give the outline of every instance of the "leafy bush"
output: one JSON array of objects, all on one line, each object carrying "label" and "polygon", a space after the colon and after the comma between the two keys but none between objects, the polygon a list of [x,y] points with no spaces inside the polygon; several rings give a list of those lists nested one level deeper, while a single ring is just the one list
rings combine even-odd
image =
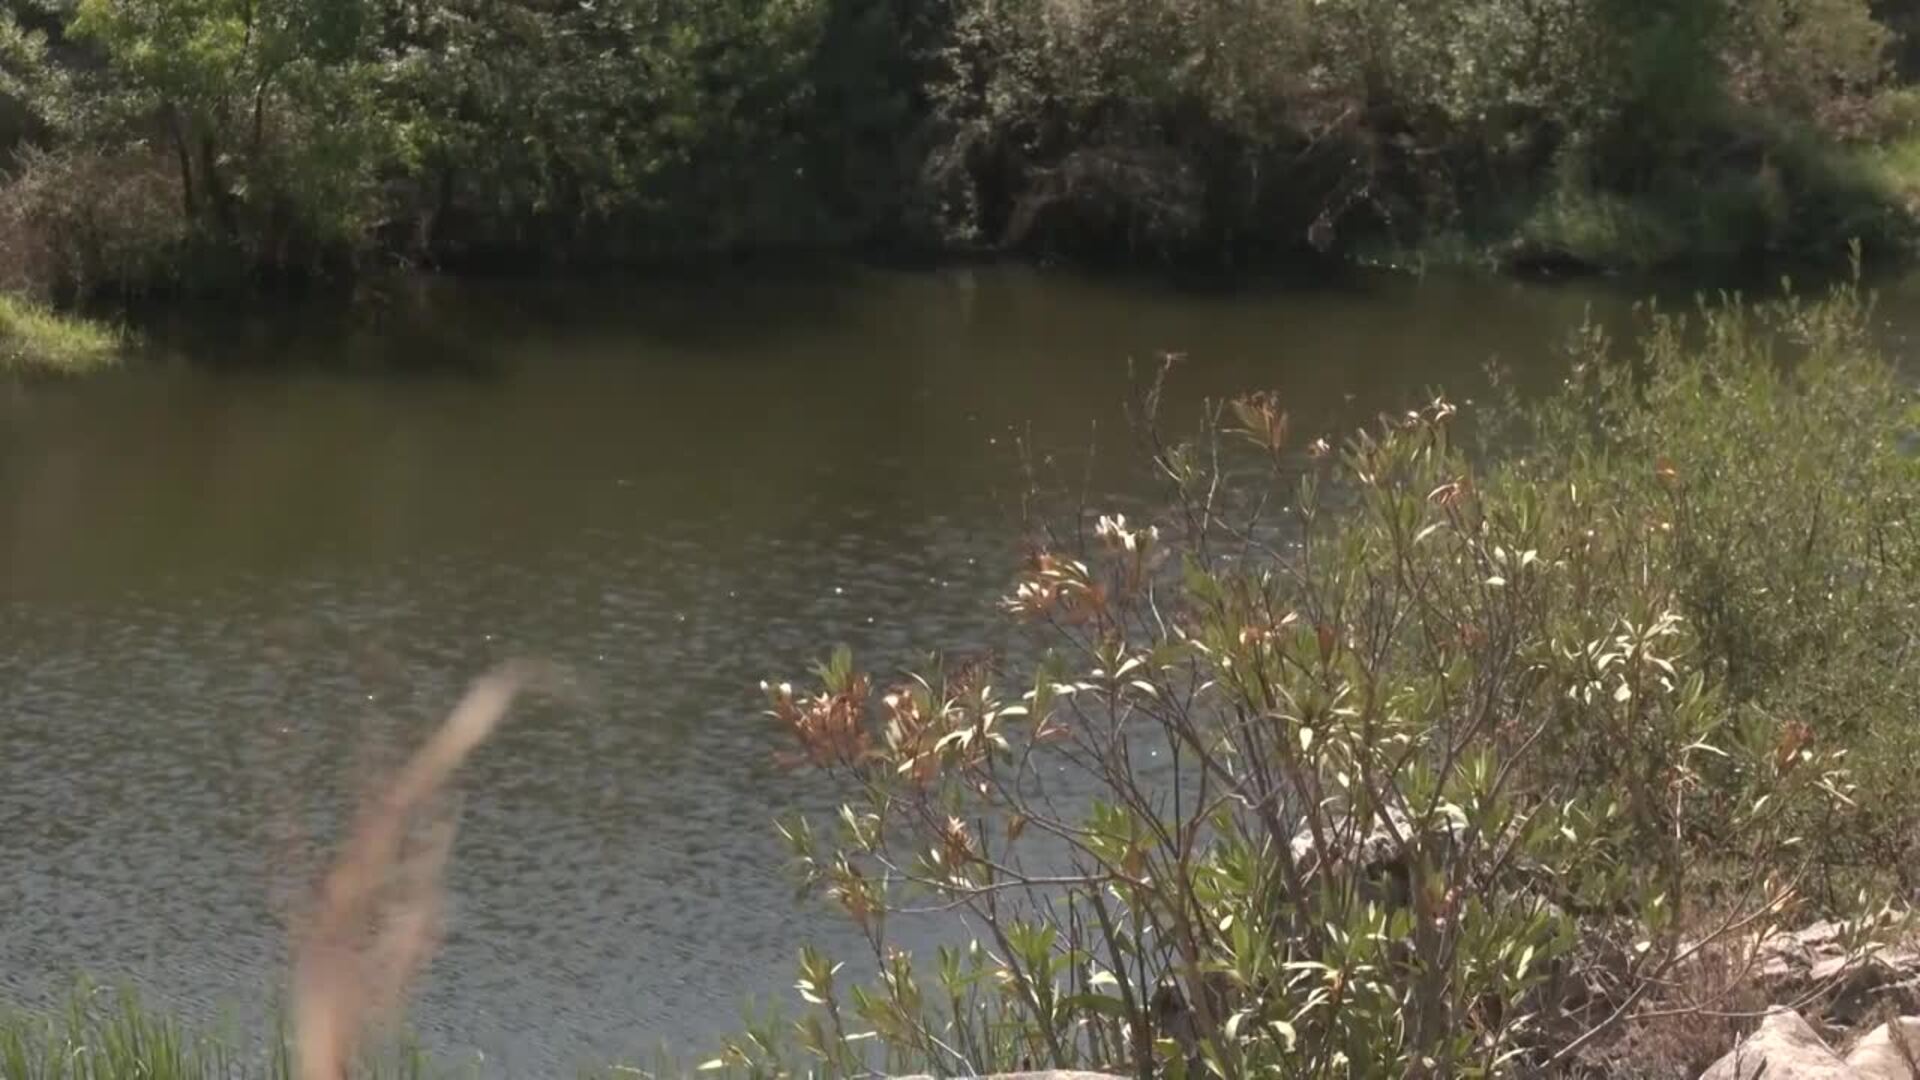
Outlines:
[{"label": "leafy bush", "polygon": [[1850,796],[1801,826],[1821,830],[1821,885],[1829,896],[1866,882],[1913,894],[1912,858],[1920,831],[1907,780],[1920,758],[1920,742],[1910,721],[1920,690],[1912,661],[1920,629],[1920,463],[1914,439],[1920,425],[1911,390],[1868,339],[1871,305],[1851,289],[1821,303],[1704,307],[1692,321],[1656,314],[1644,342],[1639,373],[1610,358],[1602,335],[1588,335],[1568,391],[1534,414],[1534,453],[1511,467],[1529,483],[1576,483],[1628,514],[1659,522],[1668,537],[1662,566],[1698,639],[1698,660],[1743,723],[1776,729],[1798,741],[1848,756],[1854,785]]},{"label": "leafy bush", "polygon": [[[282,0],[84,0],[26,14],[0,11],[0,95],[19,103],[33,121],[17,134],[27,152],[15,181],[31,184],[37,146],[52,146],[60,161],[104,168],[135,160],[170,173],[174,196],[152,225],[186,234],[165,268],[187,286],[238,265],[245,275],[296,278],[344,275],[376,253],[442,256],[550,251],[583,259],[629,259],[815,240],[820,233],[807,166],[827,157],[817,142],[842,129],[812,109],[809,64],[829,22],[826,4],[722,0],[686,7],[645,0],[576,5],[480,0],[286,2]],[[58,219],[67,206],[45,206],[25,192],[13,201]],[[123,247],[144,239],[132,222],[113,220],[127,232]],[[872,45],[845,62],[869,63]]]},{"label": "leafy bush", "polygon": [[1764,102],[1793,115],[1819,117],[1844,124],[1843,107],[1866,98],[1881,86],[1888,73],[1887,53],[1893,36],[1861,0],[1792,0],[1782,3],[1749,4],[1736,6],[1732,51],[1732,83],[1736,96]]},{"label": "leafy bush", "polygon": [[432,242],[447,256],[473,250],[545,248],[587,259],[643,258],[735,248],[749,242],[810,236],[804,195],[812,191],[801,133],[818,120],[810,111],[807,61],[820,39],[827,6],[807,0],[752,0],[676,5],[649,0],[573,5],[437,0],[407,22],[394,47],[393,82],[423,175]]},{"label": "leafy bush", "polygon": [[[1501,1075],[1570,1067],[1641,1018],[1700,1010],[1751,984],[1752,946],[1779,926],[1817,915],[1843,918],[1859,943],[1894,929],[1888,868],[1916,836],[1896,779],[1910,773],[1915,571],[1911,508],[1920,494],[1910,399],[1866,336],[1868,304],[1846,287],[1823,302],[1705,308],[1695,324],[1663,317],[1624,355],[1591,327],[1574,338],[1574,378],[1548,403],[1513,413],[1525,449],[1492,461],[1461,452],[1455,407],[1440,399],[1332,447],[1294,449],[1288,416],[1269,394],[1209,414],[1197,439],[1175,443],[1145,429],[1171,508],[1153,523],[1067,515],[1035,533],[1033,556],[1004,607],[1035,635],[1030,653],[971,662],[942,659],[882,690],[839,651],[808,689],[767,685],[772,715],[795,741],[794,761],[826,771],[849,799],[834,825],[783,823],[805,881],[837,904],[869,937],[878,983],[847,988],[829,957],[803,952],[798,1043],[829,1074],[918,1066],[951,1073],[1087,1064],[1140,1075]],[[972,943],[916,958],[889,938],[889,917],[916,908],[962,915]],[[715,1063],[765,1074],[785,1069],[776,1037],[731,1040]]]},{"label": "leafy bush", "polygon": [[100,153],[83,149],[27,150],[18,154],[12,181],[0,189],[0,245],[8,259],[7,289],[42,294],[71,294],[116,289],[132,291],[166,283],[176,272],[190,233],[179,211],[182,191],[164,159],[140,150]]}]

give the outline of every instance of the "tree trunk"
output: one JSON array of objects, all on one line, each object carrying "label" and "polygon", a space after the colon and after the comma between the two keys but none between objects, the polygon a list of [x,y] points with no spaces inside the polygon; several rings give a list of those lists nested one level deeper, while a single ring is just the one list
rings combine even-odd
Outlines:
[{"label": "tree trunk", "polygon": [[232,197],[220,175],[217,152],[213,139],[209,136],[203,136],[199,144],[202,184],[205,190],[205,201],[215,223],[225,238],[232,239],[237,237],[238,230]]},{"label": "tree trunk", "polygon": [[188,139],[178,109],[169,103],[165,108],[166,121],[176,154],[182,188],[183,213],[190,225],[197,213],[194,179]]},{"label": "tree trunk", "polygon": [[455,223],[453,217],[456,188],[456,174],[454,165],[450,162],[441,167],[436,200],[423,238],[431,258],[440,259],[456,239],[452,234]]}]

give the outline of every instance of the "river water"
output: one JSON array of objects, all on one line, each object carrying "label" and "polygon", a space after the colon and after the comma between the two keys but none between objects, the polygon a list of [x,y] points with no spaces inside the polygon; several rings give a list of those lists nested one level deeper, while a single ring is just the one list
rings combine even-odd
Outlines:
[{"label": "river water", "polygon": [[1020,441],[1043,463],[1120,501],[1131,488],[1123,410],[1129,367],[1181,352],[1167,391],[1170,416],[1192,416],[1206,396],[1277,388],[1305,433],[1341,429],[1441,384],[1470,397],[1491,358],[1540,383],[1556,369],[1553,347],[1586,310],[1618,318],[1633,295],[1621,288],[1382,278],[1199,291],[1006,268],[911,273],[853,270],[586,285],[425,282],[353,318],[303,311],[177,319],[149,329],[154,360],[99,379],[0,389],[0,999],[54,1001],[82,974],[136,986],[148,1002],[196,1017],[256,1015],[283,981],[287,911],[355,780],[433,723],[471,677],[502,657],[541,656],[574,672],[575,693],[522,708],[463,776],[447,940],[417,992],[409,1020],[432,1047],[519,1076],[712,1043],[748,997],[787,995],[799,942],[854,948],[833,918],[794,903],[770,820],[786,810],[830,805],[818,779],[780,772],[754,685],[846,643],[883,671],[928,648],[995,641],[992,603],[1015,564]]}]

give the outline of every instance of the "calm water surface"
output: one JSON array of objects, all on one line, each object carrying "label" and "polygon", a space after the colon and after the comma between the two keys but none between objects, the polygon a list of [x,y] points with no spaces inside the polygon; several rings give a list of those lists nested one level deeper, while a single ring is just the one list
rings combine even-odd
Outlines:
[{"label": "calm water surface", "polygon": [[1618,315],[1630,296],[1608,289],[1395,279],[1209,293],[998,268],[914,274],[852,271],[659,285],[434,284],[352,323],[289,313],[245,319],[205,316],[151,333],[167,361],[84,382],[0,389],[0,998],[41,1003],[84,974],[134,983],[149,1000],[196,1016],[256,1012],[282,979],[287,902],[367,764],[419,734],[490,661],[532,654],[577,672],[579,700],[525,707],[464,775],[448,937],[410,1016],[429,1043],[525,1076],[646,1053],[663,1040],[692,1052],[730,1026],[746,996],[786,994],[799,941],[854,947],[833,919],[794,905],[769,820],[828,800],[818,781],[779,772],[754,686],[845,641],[883,670],[932,645],[976,646],[996,641],[991,604],[1014,565],[1015,440],[1023,437],[1077,477],[1089,443],[1105,448],[1092,482],[1118,499],[1129,488],[1122,409],[1128,363],[1180,352],[1169,408],[1189,416],[1205,396],[1277,387],[1305,430],[1342,428],[1442,383],[1471,393],[1488,359],[1548,379],[1553,345],[1586,308]]}]

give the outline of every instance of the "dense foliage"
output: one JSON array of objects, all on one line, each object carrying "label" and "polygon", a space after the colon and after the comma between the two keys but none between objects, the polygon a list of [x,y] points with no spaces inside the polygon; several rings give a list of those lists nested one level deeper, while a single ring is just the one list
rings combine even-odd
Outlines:
[{"label": "dense foliage", "polygon": [[818,81],[806,72],[827,40],[823,10],[786,0],[690,6],[653,2],[553,4],[492,0],[82,0],[72,5],[16,6],[3,40],[17,120],[13,184],[4,208],[17,261],[64,285],[152,286],[186,274],[193,284],[228,273],[298,276],[341,272],[373,254],[456,259],[499,255],[618,260],[816,241],[826,236],[809,167],[820,153],[811,105]]},{"label": "dense foliage", "polygon": [[[1463,453],[1456,407],[1438,400],[1346,441],[1300,445],[1276,396],[1249,397],[1218,413],[1188,442],[1145,433],[1171,499],[1154,521],[1082,513],[1064,496],[1004,607],[1033,633],[1030,650],[945,662],[879,685],[840,652],[809,687],[768,685],[771,714],[848,798],[837,822],[783,824],[806,882],[844,910],[871,941],[874,985],[852,985],[834,959],[803,952],[799,988],[813,1009],[793,1028],[756,1030],[730,1042],[715,1063],[757,1073],[927,1069],[961,1075],[1027,1066],[1095,1066],[1133,1075],[1348,1076],[1635,1075],[1634,1038],[1665,1019],[1737,1015],[1761,994],[1755,947],[1780,928],[1833,917],[1860,943],[1899,930],[1920,823],[1911,801],[1920,601],[1920,413],[1868,336],[1870,304],[1849,287],[1822,301],[1705,307],[1692,321],[1655,316],[1636,350],[1583,330],[1566,388],[1539,407],[1492,409],[1483,427],[1507,453]],[[909,910],[941,912],[970,943],[921,958],[897,946],[892,920]],[[1680,1041],[1647,1075],[1692,1074],[1727,1047],[1709,1035]]]},{"label": "dense foliage", "polygon": [[1403,248],[1454,235],[1477,247],[1517,239],[1514,257],[1650,262],[1680,254],[1831,250],[1849,234],[1892,239],[1906,228],[1907,156],[1847,151],[1847,144],[1896,146],[1913,133],[1920,107],[1900,83],[1905,8],[1876,13],[1862,0],[1284,0],[77,0],[10,0],[0,8],[0,141],[10,148],[0,236],[26,285],[135,287],[341,272],[381,255],[455,262],[642,260],[768,248],[991,246],[1134,258],[1253,259],[1308,249]]}]

